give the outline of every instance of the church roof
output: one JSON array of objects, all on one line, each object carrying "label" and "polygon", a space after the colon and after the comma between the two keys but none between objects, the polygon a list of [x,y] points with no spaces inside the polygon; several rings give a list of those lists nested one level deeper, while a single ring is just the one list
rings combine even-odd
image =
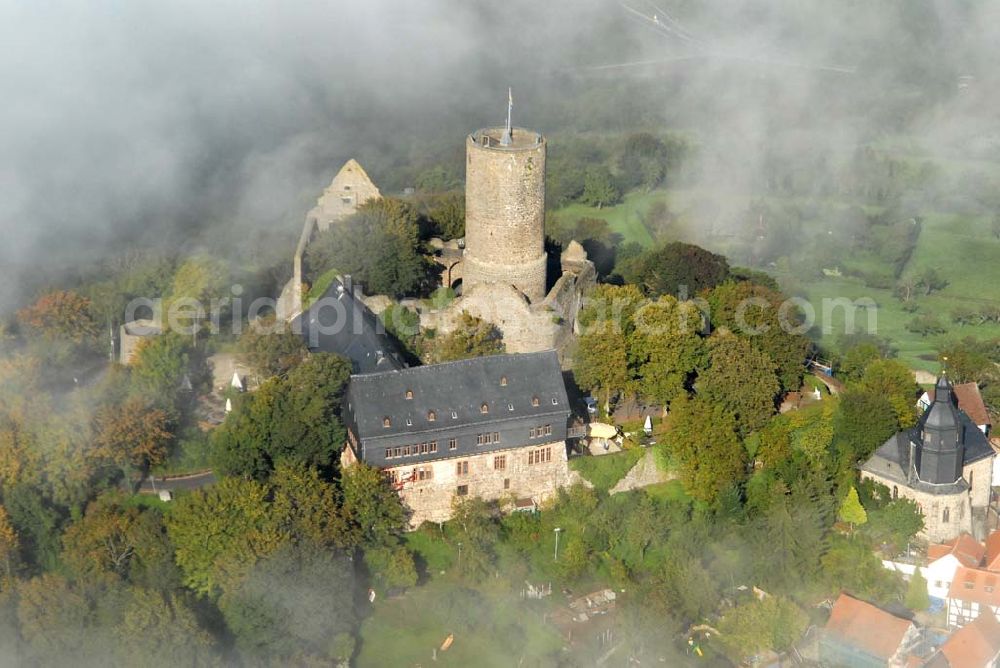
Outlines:
[{"label": "church roof", "polygon": [[911,461],[911,456],[923,448],[923,432],[928,428],[935,431],[954,430],[964,441],[962,467],[995,455],[987,438],[967,414],[954,405],[950,384],[943,374],[936,387],[938,399],[924,413],[914,428],[896,433],[877,449],[871,458],[862,465],[862,470],[929,494],[952,494],[966,491],[969,487],[963,479],[943,484],[932,484],[910,475],[915,463]]},{"label": "church roof", "polygon": [[943,373],[935,386],[935,397],[928,410],[924,412],[920,422],[922,427],[934,429],[957,429],[960,422],[959,411],[955,405],[951,385]]},{"label": "church roof", "polygon": [[[978,386],[975,382],[953,384],[952,393],[957,400],[958,408],[965,413],[978,425],[988,425],[992,423]],[[928,401],[933,403],[936,392],[934,387],[927,392]]]}]

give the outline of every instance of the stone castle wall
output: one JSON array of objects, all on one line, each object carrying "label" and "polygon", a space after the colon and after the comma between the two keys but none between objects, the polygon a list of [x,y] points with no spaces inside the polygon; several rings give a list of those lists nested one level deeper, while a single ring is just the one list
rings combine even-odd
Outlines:
[{"label": "stone castle wall", "polygon": [[500,139],[503,129],[478,130],[467,138],[466,193],[466,226],[463,288],[467,289],[479,283],[501,282],[514,285],[532,301],[544,299],[546,287],[544,237],[545,172],[546,147],[544,138],[537,133],[519,128],[514,129],[514,142],[509,146],[500,146]]},{"label": "stone castle wall", "polygon": [[507,353],[526,353],[554,349],[559,352],[561,360],[565,360],[565,354],[576,330],[577,318],[584,294],[596,283],[596,272],[589,260],[571,264],[564,263],[564,273],[542,302],[532,303],[511,284],[480,284],[463,290],[463,295],[443,309],[422,311],[420,315],[421,329],[431,328],[445,335],[455,330],[464,312],[494,324],[501,332]]},{"label": "stone castle wall", "polygon": [[[483,498],[490,501],[523,499],[528,498],[540,503],[553,496],[559,488],[567,484],[569,477],[565,441],[556,441],[548,443],[476,454],[472,456],[451,458],[423,464],[412,464],[384,470],[394,473],[399,480],[413,480],[403,484],[400,495],[404,503],[411,511],[410,526],[416,528],[425,521],[436,522],[446,521],[451,517],[453,500],[457,497],[460,486],[465,486],[466,496]],[[551,460],[539,463],[529,463],[529,452],[549,448]],[[432,469],[431,479],[419,480],[413,474],[415,469]],[[468,462],[468,473],[458,474],[458,462]],[[502,468],[496,468],[500,457],[503,463]]]}]

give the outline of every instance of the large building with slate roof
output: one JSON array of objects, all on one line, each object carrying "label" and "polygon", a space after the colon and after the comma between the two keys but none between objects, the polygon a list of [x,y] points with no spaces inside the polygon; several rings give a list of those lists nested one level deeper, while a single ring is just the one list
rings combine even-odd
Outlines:
[{"label": "large building with slate roof", "polygon": [[910,498],[918,504],[924,515],[925,527],[922,535],[932,542],[941,542],[955,538],[964,531],[983,539],[986,533],[986,514],[990,497],[993,462],[995,454],[985,435],[967,414],[958,408],[951,383],[943,372],[935,387],[934,399],[913,428],[899,432],[887,440],[861,468],[861,477],[872,479],[887,486],[894,497]]},{"label": "large building with slate roof", "polygon": [[570,408],[556,351],[538,353],[496,355],[453,362],[352,376],[347,391],[344,415],[349,439],[342,458],[346,467],[358,460],[382,469],[400,493],[411,512],[410,525],[449,519],[455,497],[478,496],[487,499],[538,503],[554,494],[568,478],[566,441]]},{"label": "large building with slate roof", "polygon": [[292,330],[301,333],[311,351],[328,352],[342,355],[351,361],[354,373],[362,374],[403,368],[405,364],[401,353],[381,322],[361,301],[349,276],[344,276],[344,284],[335,279],[322,297],[314,302],[307,310],[292,321]]}]

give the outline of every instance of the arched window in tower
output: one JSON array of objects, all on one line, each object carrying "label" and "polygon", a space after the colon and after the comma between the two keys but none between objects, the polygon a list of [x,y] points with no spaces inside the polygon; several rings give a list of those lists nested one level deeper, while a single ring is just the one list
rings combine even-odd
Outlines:
[{"label": "arched window in tower", "polygon": [[899,499],[898,498],[898,486],[894,485],[892,491],[892,496],[893,500]]},{"label": "arched window in tower", "polygon": [[950,509],[946,507],[943,511],[942,514],[942,523],[949,523],[950,519]]}]

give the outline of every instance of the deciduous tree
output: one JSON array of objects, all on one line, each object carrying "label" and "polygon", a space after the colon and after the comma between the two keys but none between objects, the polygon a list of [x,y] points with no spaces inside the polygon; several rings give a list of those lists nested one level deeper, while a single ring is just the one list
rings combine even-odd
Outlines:
[{"label": "deciduous tree", "polygon": [[674,463],[685,490],[690,496],[708,503],[713,503],[726,488],[741,481],[745,474],[745,450],[736,436],[733,416],[722,407],[713,405],[700,398],[690,399],[681,397],[672,404],[668,421],[668,430],[663,441],[669,460]]},{"label": "deciduous tree", "polygon": [[775,373],[777,367],[767,354],[754,348],[747,340],[741,339],[727,331],[720,331],[711,337],[708,344],[710,362],[707,369],[700,373],[695,386],[698,394],[711,403],[722,407],[734,417],[738,433],[743,437],[763,427],[774,413],[780,384]]},{"label": "deciduous tree", "polygon": [[435,362],[452,361],[504,353],[505,347],[500,330],[494,325],[463,311],[453,332],[429,342],[430,351],[428,356]]},{"label": "deciduous tree", "polygon": [[173,437],[168,416],[163,410],[150,407],[141,398],[133,398],[120,405],[102,408],[95,416],[95,437],[93,455],[114,465],[122,472],[124,485],[133,485],[132,474],[134,470],[145,471],[163,461],[167,454],[168,445]]},{"label": "deciduous tree", "polygon": [[650,302],[638,310],[633,317],[634,327],[628,341],[628,356],[637,371],[639,393],[649,401],[666,405],[686,391],[695,369],[703,364],[705,349],[700,335],[703,328],[701,311],[690,301],[681,302],[671,296],[665,295],[654,302]]}]

